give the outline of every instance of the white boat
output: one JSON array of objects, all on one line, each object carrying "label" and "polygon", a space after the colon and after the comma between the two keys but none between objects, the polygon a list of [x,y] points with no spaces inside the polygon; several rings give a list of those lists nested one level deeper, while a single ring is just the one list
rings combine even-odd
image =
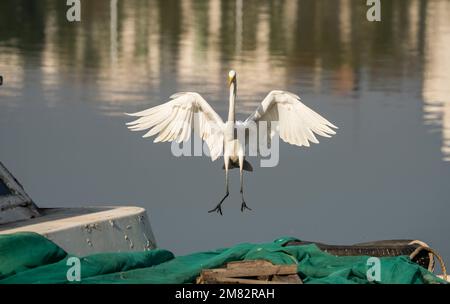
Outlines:
[{"label": "white boat", "polygon": [[150,250],[156,248],[156,243],[145,208],[126,206],[66,208],[39,208],[26,193],[22,186],[0,161],[0,234],[9,234],[19,232],[34,232],[42,235],[51,240],[69,253],[80,256],[102,252],[118,252]]}]

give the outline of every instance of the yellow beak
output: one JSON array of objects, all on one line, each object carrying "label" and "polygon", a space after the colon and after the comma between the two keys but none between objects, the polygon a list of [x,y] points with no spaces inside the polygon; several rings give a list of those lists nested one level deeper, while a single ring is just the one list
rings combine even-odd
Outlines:
[{"label": "yellow beak", "polygon": [[232,77],[228,76],[228,85],[230,86],[233,81],[234,77]]}]

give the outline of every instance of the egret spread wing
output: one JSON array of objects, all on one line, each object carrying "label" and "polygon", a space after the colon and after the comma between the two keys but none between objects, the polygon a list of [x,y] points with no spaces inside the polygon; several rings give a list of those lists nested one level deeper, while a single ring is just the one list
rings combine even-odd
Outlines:
[{"label": "egret spread wing", "polygon": [[127,115],[141,117],[127,124],[129,129],[133,131],[140,131],[150,129],[147,133],[142,136],[145,138],[158,134],[154,141],[155,142],[175,141],[179,143],[189,139],[193,129],[207,144],[213,161],[221,155],[223,147],[223,130],[224,124],[221,118],[200,94],[193,92],[181,92],[171,96],[171,100],[163,104],[135,113]]},{"label": "egret spread wing", "polygon": [[[337,133],[332,129],[337,127],[301,102],[299,96],[289,92],[281,91],[271,91],[264,99],[258,107],[256,111],[247,118],[244,124],[248,124],[252,122],[257,122],[258,130],[261,133],[259,121],[266,121],[268,128],[267,132],[269,139],[277,132],[284,141],[291,144],[301,146],[310,146],[309,142],[318,143],[314,133],[328,138]],[[271,121],[279,122],[277,128],[271,128]]]}]

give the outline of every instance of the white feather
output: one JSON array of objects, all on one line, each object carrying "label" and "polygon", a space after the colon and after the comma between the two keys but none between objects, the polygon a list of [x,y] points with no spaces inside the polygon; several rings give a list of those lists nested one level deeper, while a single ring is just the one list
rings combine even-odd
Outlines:
[{"label": "white feather", "polygon": [[132,116],[141,117],[133,121],[127,123],[128,128],[133,131],[141,131],[151,129],[142,136],[145,138],[158,135],[153,142],[177,141],[176,142],[187,141],[190,137],[194,124],[194,116],[197,116],[199,121],[199,130],[196,130],[201,138],[206,142],[211,153],[212,160],[216,159],[221,155],[223,148],[223,128],[224,124],[221,118],[203,98],[198,93],[190,92],[180,92],[170,96],[171,100],[163,104],[136,113],[126,114]]},{"label": "white feather", "polygon": [[259,128],[258,122],[263,121],[278,121],[278,129],[273,131],[270,127],[269,133],[272,138],[277,131],[281,139],[290,144],[309,147],[311,142],[316,143],[320,143],[313,133],[325,137],[329,137],[337,133],[330,128],[337,128],[336,126],[308,107],[301,102],[299,96],[289,92],[281,91],[271,91],[264,99],[253,114],[248,117],[243,125],[251,123],[250,121],[256,122]]}]

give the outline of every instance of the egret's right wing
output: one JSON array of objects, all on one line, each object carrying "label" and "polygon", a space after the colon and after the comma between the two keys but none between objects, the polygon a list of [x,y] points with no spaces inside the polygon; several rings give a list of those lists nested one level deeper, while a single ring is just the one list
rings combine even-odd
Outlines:
[{"label": "egret's right wing", "polygon": [[129,129],[133,131],[140,131],[150,129],[147,133],[143,135],[144,138],[159,134],[153,142],[177,141],[178,142],[187,141],[190,137],[192,129],[207,143],[213,161],[221,155],[223,147],[223,131],[224,125],[223,121],[220,117],[200,94],[193,92],[181,92],[171,96],[171,100],[163,104],[135,113],[127,115],[141,117],[131,122],[127,123]]}]

